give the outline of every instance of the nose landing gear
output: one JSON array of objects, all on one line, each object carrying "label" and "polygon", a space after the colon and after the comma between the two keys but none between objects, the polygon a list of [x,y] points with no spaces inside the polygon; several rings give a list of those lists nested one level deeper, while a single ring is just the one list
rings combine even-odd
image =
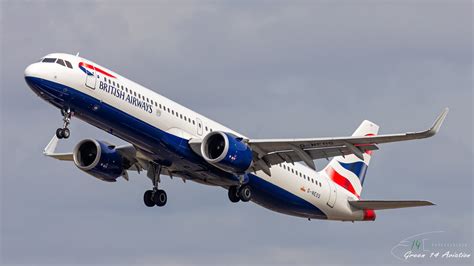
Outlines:
[{"label": "nose landing gear", "polygon": [[63,116],[63,128],[58,128],[56,131],[56,135],[58,139],[62,139],[62,138],[66,139],[70,137],[70,131],[68,128],[68,124],[69,126],[72,117],[72,113],[70,109],[71,108],[63,108],[62,110],[61,108],[61,113]]}]

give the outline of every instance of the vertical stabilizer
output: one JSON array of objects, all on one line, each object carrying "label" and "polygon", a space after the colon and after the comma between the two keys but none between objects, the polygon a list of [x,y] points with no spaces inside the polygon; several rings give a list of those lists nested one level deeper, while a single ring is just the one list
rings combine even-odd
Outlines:
[{"label": "vertical stabilizer", "polygon": [[[334,182],[360,198],[368,166],[372,156],[372,151],[365,151],[363,155],[363,161],[353,154],[334,157],[326,167],[321,171],[325,174]],[[355,131],[352,136],[375,136],[378,134],[379,126],[365,119]]]}]

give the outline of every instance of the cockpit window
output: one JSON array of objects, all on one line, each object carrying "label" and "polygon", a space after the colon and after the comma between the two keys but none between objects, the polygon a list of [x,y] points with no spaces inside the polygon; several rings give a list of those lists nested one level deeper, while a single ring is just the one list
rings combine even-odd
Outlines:
[{"label": "cockpit window", "polygon": [[73,69],[72,64],[68,61],[62,59],[52,58],[45,58],[40,61],[40,62],[47,63],[56,63],[68,68]]},{"label": "cockpit window", "polygon": [[42,62],[49,63],[54,63],[56,60],[56,58],[44,58]]},{"label": "cockpit window", "polygon": [[63,60],[62,59],[58,59],[56,62],[56,63],[61,65],[64,66],[65,66],[65,64]]}]

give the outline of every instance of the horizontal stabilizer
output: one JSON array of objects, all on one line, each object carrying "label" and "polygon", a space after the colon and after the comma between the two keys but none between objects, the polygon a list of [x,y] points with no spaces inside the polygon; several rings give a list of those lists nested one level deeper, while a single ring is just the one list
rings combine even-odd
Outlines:
[{"label": "horizontal stabilizer", "polygon": [[356,201],[349,201],[349,203],[352,207],[363,210],[369,209],[370,210],[377,210],[390,209],[403,208],[412,207],[427,206],[436,205],[428,201],[410,200],[394,200],[396,201],[388,200],[360,200]]}]

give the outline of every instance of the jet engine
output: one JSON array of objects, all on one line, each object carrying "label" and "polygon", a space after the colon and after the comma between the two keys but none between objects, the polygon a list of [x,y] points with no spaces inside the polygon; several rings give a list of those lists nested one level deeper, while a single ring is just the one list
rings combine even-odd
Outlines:
[{"label": "jet engine", "polygon": [[75,147],[73,151],[73,157],[75,165],[80,169],[89,174],[101,180],[109,182],[115,182],[117,178],[121,176],[125,170],[124,165],[124,159],[115,148],[115,147],[106,143],[92,139],[86,139],[79,142]]},{"label": "jet engine", "polygon": [[227,172],[238,174],[243,174],[251,166],[253,159],[253,155],[252,151],[248,145],[242,141],[242,139],[232,134],[224,132],[215,131],[208,134],[204,139],[201,145],[201,153],[205,160],[211,164]]}]

